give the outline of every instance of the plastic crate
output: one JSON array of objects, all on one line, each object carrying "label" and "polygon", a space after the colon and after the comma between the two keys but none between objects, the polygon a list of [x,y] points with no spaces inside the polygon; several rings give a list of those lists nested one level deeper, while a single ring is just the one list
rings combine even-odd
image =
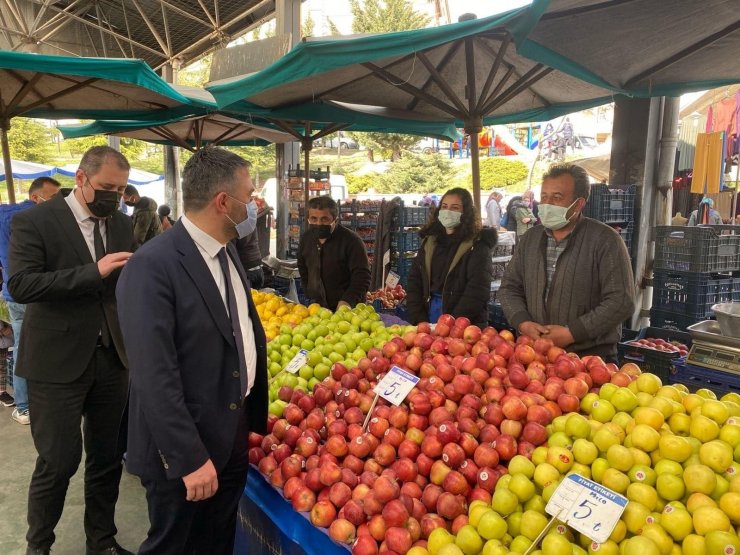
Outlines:
[{"label": "plastic crate", "polygon": [[695,227],[673,226],[656,226],[656,232],[655,269],[671,270],[701,273],[710,272],[728,272],[740,270],[740,226],[703,226]]},{"label": "plastic crate", "polygon": [[729,276],[723,276],[718,274],[706,273],[670,272],[664,270],[655,270],[653,280],[653,307],[665,311],[680,313],[689,318],[703,319],[712,316],[711,305],[721,302],[731,302],[733,297],[733,279]]},{"label": "plastic crate", "polygon": [[584,214],[589,217],[593,218],[606,223],[610,223],[627,222],[632,220],[634,212],[635,196],[636,189],[635,185],[613,186],[609,186],[602,184],[592,185],[590,193],[589,199],[584,209]]},{"label": "plastic crate", "polygon": [[409,275],[411,267],[415,259],[414,257],[393,257],[391,260],[391,269],[395,272],[402,277],[406,277]]},{"label": "plastic crate", "polygon": [[669,311],[657,308],[651,308],[650,313],[650,318],[651,326],[664,329],[685,332],[687,327],[701,321],[705,320],[710,318],[697,318],[693,316],[687,316],[685,313]]},{"label": "plastic crate", "polygon": [[393,223],[399,227],[410,227],[414,226],[419,227],[424,225],[428,219],[431,211],[429,207],[409,206],[401,205],[395,212],[393,218]]},{"label": "plastic crate", "polygon": [[615,229],[619,234],[623,241],[624,241],[627,248],[628,252],[632,253],[632,241],[634,233],[634,225],[631,221],[629,224],[623,227],[615,227]]},{"label": "plastic crate", "polygon": [[736,277],[732,277],[732,302],[740,302],[740,278]]},{"label": "plastic crate", "polygon": [[421,239],[418,232],[406,231],[402,231],[400,232],[395,232],[391,233],[391,249],[395,252],[402,253],[411,251],[415,252],[419,250],[421,243]]},{"label": "plastic crate", "polygon": [[489,318],[489,324],[493,327],[498,330],[506,329],[513,330],[506,319],[502,306],[496,302],[489,302],[488,306]]},{"label": "plastic crate", "polygon": [[[620,363],[633,362],[639,365],[642,371],[655,374],[666,384],[676,361],[684,362],[685,358],[676,353],[659,351],[645,347],[630,345],[625,342],[620,342],[617,346]],[[642,329],[634,339],[655,338],[671,342],[677,341],[690,347],[692,341],[689,333],[659,328],[653,326]]]},{"label": "plastic crate", "polygon": [[669,378],[669,383],[674,384],[683,384],[693,392],[699,389],[706,388],[711,390],[719,397],[727,393],[733,392],[740,394],[740,375],[687,364],[682,362],[675,362]]}]

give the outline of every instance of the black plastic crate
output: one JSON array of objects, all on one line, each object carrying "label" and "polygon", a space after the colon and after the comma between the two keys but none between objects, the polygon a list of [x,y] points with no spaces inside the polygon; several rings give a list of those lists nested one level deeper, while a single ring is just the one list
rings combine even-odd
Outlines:
[{"label": "black plastic crate", "polygon": [[403,277],[407,277],[410,272],[411,267],[415,259],[414,257],[395,257],[391,259],[391,269],[398,274]]},{"label": "black plastic crate", "polygon": [[687,316],[685,313],[669,311],[657,308],[651,308],[650,313],[650,318],[651,326],[654,327],[677,331],[686,331],[687,327],[701,321],[709,318],[697,318],[693,316]]},{"label": "black plastic crate", "polygon": [[391,232],[391,248],[394,252],[401,253],[413,251],[416,252],[420,247],[421,243],[421,239],[418,232],[410,231]]},{"label": "black plastic crate", "polygon": [[674,384],[683,384],[693,392],[699,389],[705,388],[711,390],[719,397],[731,392],[740,394],[740,375],[687,364],[680,362],[676,362],[673,367],[669,379],[669,383]]},{"label": "black plastic crate", "polygon": [[632,253],[632,241],[634,233],[634,225],[631,221],[629,224],[622,226],[618,227],[614,227],[615,229],[623,240],[627,248],[628,252]]},{"label": "black plastic crate", "polygon": [[688,318],[704,319],[712,316],[711,306],[720,302],[731,302],[733,295],[733,279],[729,276],[724,276],[719,274],[705,273],[671,272],[663,270],[655,270],[653,280],[653,307],[661,310],[683,314]]},{"label": "black plastic crate", "polygon": [[506,319],[503,309],[500,303],[494,302],[489,302],[488,306],[489,318],[489,324],[497,330],[507,329],[509,330],[513,330]]},{"label": "black plastic crate", "polygon": [[[684,362],[686,357],[674,352],[659,351],[646,347],[631,345],[625,342],[621,342],[617,344],[619,363],[633,362],[639,365],[642,371],[656,374],[664,383],[668,383],[669,377],[676,362]],[[662,339],[668,342],[676,341],[685,344],[689,349],[692,341],[689,333],[665,329],[652,326],[643,329],[633,338],[626,341],[649,338]]]},{"label": "black plastic crate", "polygon": [[634,213],[635,197],[636,189],[635,185],[609,186],[602,184],[596,184],[591,187],[589,198],[584,209],[584,214],[588,217],[593,218],[606,223],[628,222],[632,220]]},{"label": "black plastic crate", "polygon": [[682,271],[699,273],[712,272],[731,272],[740,269],[740,226],[700,226],[696,227],[676,226],[656,226],[655,269]]}]

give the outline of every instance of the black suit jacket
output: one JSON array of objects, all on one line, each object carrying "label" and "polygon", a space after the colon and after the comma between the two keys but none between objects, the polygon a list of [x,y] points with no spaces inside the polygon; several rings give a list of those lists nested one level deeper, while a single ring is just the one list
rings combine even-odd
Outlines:
[{"label": "black suit jacket", "polygon": [[250,430],[264,433],[266,428],[268,397],[265,335],[252,300],[248,282],[233,244],[229,243],[228,251],[247,291],[248,309],[253,328],[257,353],[257,375],[243,411],[240,401],[239,360],[229,317],[214,279],[196,245],[180,221],[170,231],[159,235],[141,247],[126,265],[119,281],[117,291],[120,321],[128,351],[131,384],[129,414],[127,468],[132,473],[146,479],[159,480],[180,478],[198,469],[210,458],[219,472],[223,469],[231,455],[239,419],[247,417]]},{"label": "black suit jacket", "polygon": [[[100,333],[103,315],[101,305],[108,315],[111,335],[122,363],[127,365],[122,336],[116,314],[115,288],[120,270],[102,279],[77,222],[65,199],[72,192],[65,190],[53,199],[16,214],[12,220],[9,250],[9,277],[8,288],[15,302],[27,304],[20,341],[17,373],[24,378],[59,383],[70,383],[82,374],[90,361]],[[134,247],[131,219],[116,211],[106,222],[106,240],[107,252],[132,251]]]}]

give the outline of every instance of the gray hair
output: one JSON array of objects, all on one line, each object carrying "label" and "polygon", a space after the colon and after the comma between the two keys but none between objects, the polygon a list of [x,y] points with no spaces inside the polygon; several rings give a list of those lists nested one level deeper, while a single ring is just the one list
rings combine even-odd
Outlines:
[{"label": "gray hair", "polygon": [[208,146],[197,150],[186,164],[183,171],[182,183],[184,211],[197,211],[202,209],[220,192],[226,192],[233,196],[237,183],[234,175],[239,168],[251,168],[251,163],[238,155],[223,148]]},{"label": "gray hair", "polygon": [[101,169],[104,164],[109,160],[113,161],[121,170],[130,171],[130,165],[126,157],[116,150],[108,146],[95,146],[86,151],[79,164],[79,168],[89,177],[96,175]]}]

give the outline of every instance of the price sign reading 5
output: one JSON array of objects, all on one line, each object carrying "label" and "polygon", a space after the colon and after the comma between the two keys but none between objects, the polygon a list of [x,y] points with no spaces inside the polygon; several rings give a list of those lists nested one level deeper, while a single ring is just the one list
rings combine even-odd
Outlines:
[{"label": "price sign reading 5", "polygon": [[408,394],[419,381],[418,377],[405,371],[394,365],[377,385],[374,390],[375,393],[397,406],[405,399]]},{"label": "price sign reading 5", "polygon": [[570,474],[564,479],[552,495],[546,509],[548,513],[564,522],[575,530],[582,533],[597,543],[603,543],[608,539],[627,505],[627,499],[615,492],[577,474]]}]

